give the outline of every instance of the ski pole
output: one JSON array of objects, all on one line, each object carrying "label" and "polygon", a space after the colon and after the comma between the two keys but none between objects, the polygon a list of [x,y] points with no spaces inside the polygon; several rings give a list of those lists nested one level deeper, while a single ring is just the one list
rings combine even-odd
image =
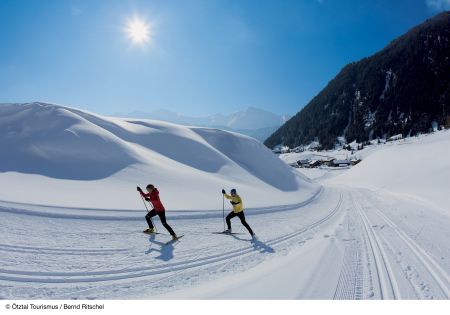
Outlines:
[{"label": "ski pole", "polygon": [[[147,211],[148,212],[150,212],[147,207],[145,203],[145,201],[142,195],[140,194],[142,200]],[[151,217],[149,218],[155,230],[156,233],[157,231],[157,229],[153,222],[152,218]]]},{"label": "ski pole", "polygon": [[225,232],[225,223],[224,208],[224,194],[223,196],[223,221],[224,229],[223,229]]}]

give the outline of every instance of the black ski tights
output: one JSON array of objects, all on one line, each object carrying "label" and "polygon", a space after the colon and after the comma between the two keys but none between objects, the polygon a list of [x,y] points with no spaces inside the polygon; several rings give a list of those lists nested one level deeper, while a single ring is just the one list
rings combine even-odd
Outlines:
[{"label": "black ski tights", "polygon": [[231,229],[231,221],[230,223],[231,218],[238,216],[240,219],[242,224],[247,228],[248,232],[252,235],[254,234],[252,230],[246,221],[245,218],[244,212],[243,211],[238,213],[231,212],[231,213],[227,215],[226,220],[226,224],[227,222],[228,229]]},{"label": "black ski tights", "polygon": [[153,208],[150,212],[149,211],[145,217],[145,218],[150,228],[153,229],[154,227],[152,223],[151,218],[157,215],[158,215],[163,225],[167,230],[170,234],[170,235],[174,236],[176,234],[175,233],[171,227],[167,223],[164,211],[158,211],[158,212],[154,209]]}]

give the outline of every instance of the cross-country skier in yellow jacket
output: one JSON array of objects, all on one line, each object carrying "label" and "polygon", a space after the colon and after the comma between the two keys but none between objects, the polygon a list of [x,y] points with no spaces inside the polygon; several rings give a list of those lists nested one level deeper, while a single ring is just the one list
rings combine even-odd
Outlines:
[{"label": "cross-country skier in yellow jacket", "polygon": [[240,218],[241,222],[247,229],[252,237],[254,236],[254,233],[248,224],[245,219],[243,203],[241,198],[237,193],[235,188],[230,191],[231,195],[228,195],[224,189],[222,189],[222,194],[223,194],[225,198],[229,199],[233,207],[233,211],[228,214],[226,218],[226,221],[228,229],[224,232],[227,233],[231,233],[231,221],[230,223],[231,218],[238,216]]}]

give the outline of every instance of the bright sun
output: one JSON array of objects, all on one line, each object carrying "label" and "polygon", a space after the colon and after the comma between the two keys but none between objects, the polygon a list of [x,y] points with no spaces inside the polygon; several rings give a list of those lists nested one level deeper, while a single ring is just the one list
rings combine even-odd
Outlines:
[{"label": "bright sun", "polygon": [[138,44],[144,44],[149,42],[151,37],[151,26],[145,21],[135,17],[135,18],[127,23],[126,27],[126,31],[130,39],[131,39],[133,43]]}]

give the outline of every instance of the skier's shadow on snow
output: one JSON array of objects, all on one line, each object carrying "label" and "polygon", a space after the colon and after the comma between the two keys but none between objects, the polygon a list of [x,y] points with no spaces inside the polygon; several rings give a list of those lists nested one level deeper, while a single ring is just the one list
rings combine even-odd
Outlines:
[{"label": "skier's shadow on snow", "polygon": [[[145,254],[149,254],[154,251],[158,252],[161,254],[158,256],[154,258],[162,260],[167,261],[171,260],[174,256],[173,252],[174,250],[174,245],[173,243],[169,243],[157,241],[155,235],[150,235],[149,240],[150,244],[149,248],[145,253]],[[153,247],[154,244],[160,246],[159,250]]]},{"label": "skier's shadow on snow", "polygon": [[[255,238],[256,239],[252,239],[251,242],[255,250],[260,252],[263,253],[273,253],[276,251],[269,245],[268,245],[262,241],[259,240]],[[231,235],[231,236],[238,240],[244,241],[248,241],[248,239],[244,239],[239,237],[234,234]]]}]

